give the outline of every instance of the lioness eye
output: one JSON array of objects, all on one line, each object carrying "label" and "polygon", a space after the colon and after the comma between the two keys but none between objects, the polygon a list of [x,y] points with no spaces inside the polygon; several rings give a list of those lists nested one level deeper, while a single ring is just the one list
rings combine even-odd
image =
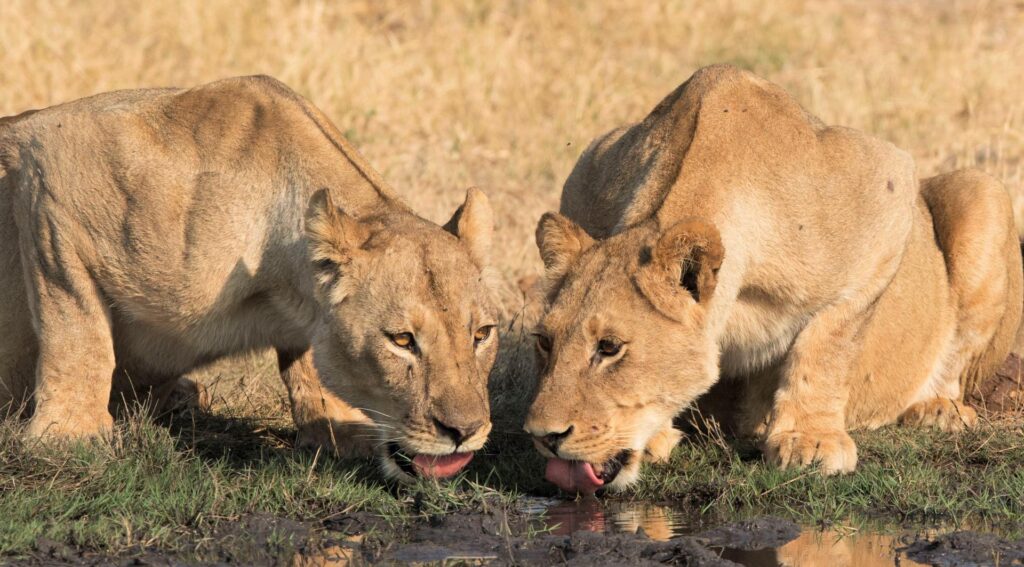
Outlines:
[{"label": "lioness eye", "polygon": [[488,325],[479,328],[474,335],[474,344],[478,345],[482,343],[488,339],[491,335],[494,327],[492,325]]},{"label": "lioness eye", "polygon": [[622,344],[619,340],[611,337],[607,337],[602,339],[598,342],[597,349],[598,354],[605,357],[609,357],[617,355],[620,352]]},{"label": "lioness eye", "polygon": [[399,347],[412,351],[416,350],[416,345],[414,337],[412,333],[404,332],[391,335],[389,337],[393,344]]},{"label": "lioness eye", "polygon": [[546,353],[550,352],[552,347],[552,343],[551,339],[547,336],[542,334],[535,334],[537,347],[541,352]]}]

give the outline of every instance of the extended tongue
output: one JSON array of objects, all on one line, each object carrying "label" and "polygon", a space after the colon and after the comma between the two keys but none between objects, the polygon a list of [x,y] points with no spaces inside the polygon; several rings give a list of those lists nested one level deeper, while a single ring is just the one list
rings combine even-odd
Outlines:
[{"label": "extended tongue", "polygon": [[416,455],[412,460],[414,466],[419,476],[427,478],[445,478],[453,476],[465,467],[473,457],[473,453],[456,453],[442,456],[422,455]]},{"label": "extended tongue", "polygon": [[604,483],[595,473],[591,463],[576,461],[569,461],[557,458],[548,459],[545,475],[546,480],[556,485],[564,491],[572,493],[594,494]]}]

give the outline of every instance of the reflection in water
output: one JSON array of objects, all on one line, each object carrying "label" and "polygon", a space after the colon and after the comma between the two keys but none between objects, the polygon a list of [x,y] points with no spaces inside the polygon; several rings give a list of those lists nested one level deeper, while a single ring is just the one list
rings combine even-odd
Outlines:
[{"label": "reflection in water", "polygon": [[834,531],[806,530],[796,539],[775,550],[763,550],[749,551],[730,549],[723,550],[722,557],[752,567],[770,566],[803,567],[827,566],[832,567],[849,567],[916,566],[923,565],[910,560],[896,550],[901,546],[898,536],[869,533],[842,534]]},{"label": "reflection in water", "polygon": [[577,531],[621,533],[637,533],[641,528],[647,536],[656,541],[664,541],[684,533],[684,525],[680,514],[668,507],[638,502],[603,502],[594,498],[588,498],[576,501],[540,500],[526,511],[543,515],[543,527],[551,529],[551,533],[565,536]]},{"label": "reflection in water", "polygon": [[[751,550],[725,548],[721,550],[722,557],[750,567],[797,567],[910,566],[921,565],[910,560],[898,552],[901,534],[847,533],[807,529],[796,539],[778,548]],[[535,499],[525,505],[525,512],[538,515],[539,526],[551,530],[553,534],[567,535],[577,531],[620,533],[636,533],[641,530],[652,539],[661,541],[692,533],[681,513],[669,507],[640,502],[604,502],[591,498],[574,501]]]},{"label": "reflection in water", "polygon": [[349,565],[355,557],[356,551],[364,536],[360,535],[354,535],[345,538],[343,543],[318,550],[294,555],[291,562],[291,567],[317,567],[326,566],[339,567]]}]

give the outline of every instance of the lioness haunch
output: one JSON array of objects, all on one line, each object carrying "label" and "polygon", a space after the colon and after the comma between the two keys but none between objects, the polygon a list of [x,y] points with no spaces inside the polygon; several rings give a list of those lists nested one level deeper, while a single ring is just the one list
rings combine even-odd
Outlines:
[{"label": "lioness haunch", "polygon": [[716,384],[720,419],[741,435],[760,435],[768,461],[783,467],[819,464],[824,473],[852,472],[858,458],[848,430],[898,422],[957,430],[975,423],[976,413],[962,403],[963,395],[1001,363],[1011,347],[1021,319],[1022,264],[1008,193],[997,181],[977,171],[963,171],[918,181],[911,157],[889,144],[849,129],[824,126],[776,85],[732,67],[705,68],[664,99],[643,122],[605,134],[585,151],[564,186],[560,214],[549,213],[540,220],[536,238],[546,269],[547,311],[536,332],[545,367],[525,427],[548,458],[547,478],[567,490],[584,492],[625,487],[637,478],[641,460],[666,461],[679,436],[672,418]]},{"label": "lioness haunch", "polygon": [[27,435],[60,439],[102,434],[112,427],[108,401],[142,395],[158,404],[180,384],[180,375],[224,355],[268,347],[276,349],[302,445],[330,445],[346,453],[374,447],[388,476],[452,476],[484,444],[490,429],[486,380],[497,350],[496,311],[485,281],[493,227],[492,214],[485,195],[474,189],[443,229],[413,214],[315,107],[272,78],[251,77],[224,80],[192,89],[158,89],[113,92],[0,120],[0,261],[7,268],[0,273],[0,408],[35,405]]}]

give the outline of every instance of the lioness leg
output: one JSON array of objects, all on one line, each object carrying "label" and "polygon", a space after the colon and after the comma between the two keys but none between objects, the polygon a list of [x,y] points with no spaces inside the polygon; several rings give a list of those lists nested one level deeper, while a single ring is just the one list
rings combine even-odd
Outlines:
[{"label": "lioness leg", "polygon": [[974,426],[977,421],[977,414],[975,410],[961,402],[942,398],[933,398],[913,405],[899,418],[900,425],[924,427],[933,427],[945,431],[958,431]]},{"label": "lioness leg", "polygon": [[204,386],[187,377],[155,376],[142,372],[128,370],[119,366],[115,371],[109,409],[115,413],[134,404],[143,405],[153,416],[162,416],[175,411],[190,409],[209,411],[211,404],[210,394]]},{"label": "lioness leg", "polygon": [[[10,199],[0,200],[0,418],[13,414],[19,414],[28,408],[30,398],[34,389],[38,347],[36,335],[32,327],[32,318],[25,286],[25,279],[18,247],[17,227],[14,220]],[[0,182],[0,189],[12,195],[15,188]]]},{"label": "lioness leg", "polygon": [[653,463],[665,463],[669,461],[672,451],[678,444],[682,437],[682,433],[673,426],[673,422],[670,418],[654,435],[648,442],[647,446],[644,453],[644,460]]},{"label": "lioness leg", "polygon": [[857,334],[863,323],[856,304],[845,303],[828,308],[816,316],[799,335],[781,372],[764,443],[765,452],[769,461],[783,467],[819,464],[822,473],[831,474],[854,471],[857,460],[856,445],[845,429],[845,408],[849,394],[846,381]]},{"label": "lioness leg", "polygon": [[[950,384],[928,384],[931,391],[957,391],[956,402],[960,400],[998,368],[1010,351],[1021,319],[1022,291],[1021,249],[1015,228],[1009,194],[997,180],[979,171],[965,170],[930,178],[922,183],[922,192],[933,218],[934,232],[947,266],[951,291],[957,303],[957,328],[953,350],[943,377]],[[927,390],[918,397],[926,399],[936,395]],[[929,400],[935,408],[949,404]]]},{"label": "lioness leg", "polygon": [[107,408],[115,364],[109,312],[99,296],[87,271],[67,258],[62,258],[66,263],[58,274],[45,275],[42,267],[29,267],[30,296],[37,324],[39,343],[34,413],[26,433],[31,437],[57,439],[85,437],[107,433],[112,429],[113,419]]},{"label": "lioness leg", "polygon": [[361,456],[371,454],[375,441],[373,434],[373,423],[360,411],[323,389],[313,364],[312,349],[308,349],[299,355],[278,350],[278,359],[281,376],[288,390],[294,420],[298,431],[296,446],[312,448],[323,447],[332,449],[342,456]]}]

